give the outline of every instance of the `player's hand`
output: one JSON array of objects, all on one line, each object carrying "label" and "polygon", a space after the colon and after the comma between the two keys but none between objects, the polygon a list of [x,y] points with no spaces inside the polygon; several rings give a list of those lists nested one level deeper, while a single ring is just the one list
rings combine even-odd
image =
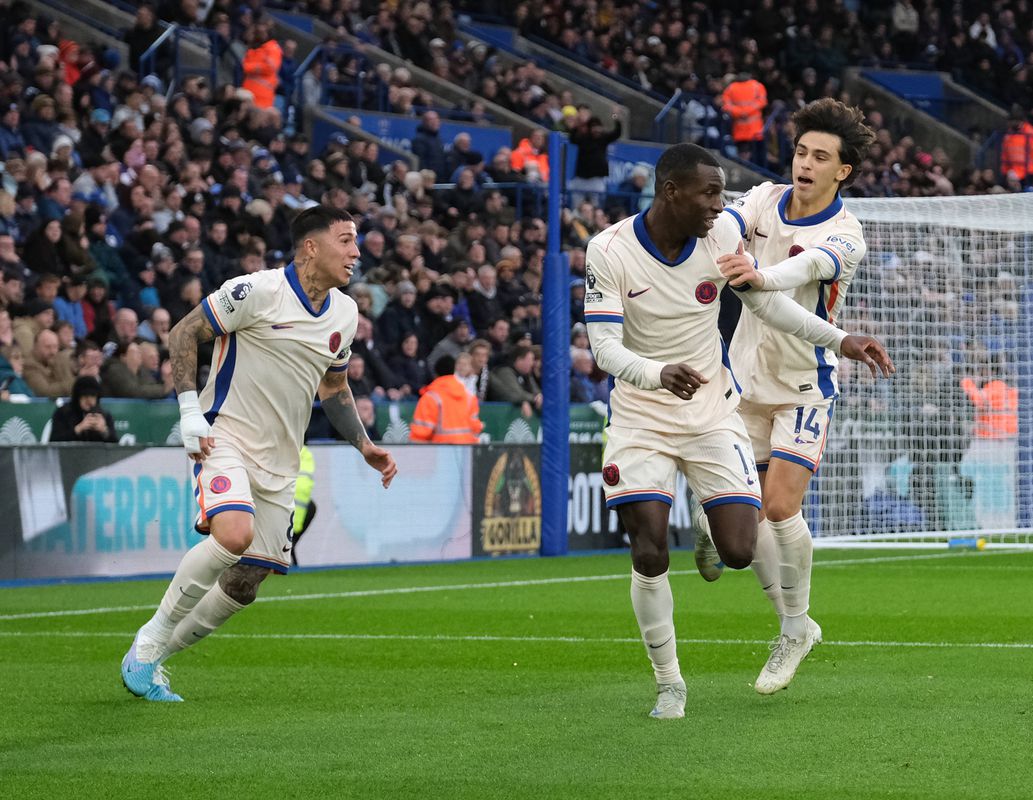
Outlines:
[{"label": "player's hand", "polygon": [[849,335],[841,342],[841,355],[866,364],[869,368],[873,377],[878,377],[878,370],[881,370],[884,377],[888,378],[895,373],[895,367],[889,355],[879,341],[873,337],[864,335]]},{"label": "player's hand", "polygon": [[710,382],[702,374],[684,364],[668,364],[661,371],[661,381],[663,387],[683,400],[690,400],[701,385]]},{"label": "player's hand", "polygon": [[716,261],[722,275],[727,278],[733,287],[740,287],[748,284],[759,290],[763,288],[764,277],[757,269],[757,261],[750,255],[745,252],[744,243],[740,240],[736,253],[722,255]]},{"label": "player's hand", "polygon": [[363,455],[367,464],[381,473],[382,484],[386,490],[398,472],[397,466],[393,458],[389,452],[378,446],[369,442],[363,449]]},{"label": "player's hand", "polygon": [[201,462],[210,454],[215,442],[211,434],[211,429],[200,408],[196,392],[184,392],[178,398],[180,406],[180,433],[185,448],[190,458],[197,462]]}]

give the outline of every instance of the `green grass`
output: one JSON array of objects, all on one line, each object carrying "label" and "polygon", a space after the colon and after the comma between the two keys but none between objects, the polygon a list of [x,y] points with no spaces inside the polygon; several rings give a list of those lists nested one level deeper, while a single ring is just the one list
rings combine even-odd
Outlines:
[{"label": "green grass", "polygon": [[[935,647],[918,643],[1033,643],[1033,554],[926,553],[818,551],[812,606],[828,640],[806,660],[790,689],[772,697],[758,697],[751,688],[776,625],[752,574],[729,574],[710,586],[691,573],[673,576],[681,663],[690,691],[686,720],[659,722],[646,718],[654,698],[650,671],[630,607],[627,555],[360,569],[269,579],[264,598],[208,640],[170,661],[173,686],[188,702],[152,705],[129,696],[119,683],[118,664],[146,610],[0,620],[0,797],[487,798],[930,798],[1033,798],[1033,648]],[[0,615],[157,603],[165,582],[146,581],[0,589]],[[426,586],[454,588],[279,602],[284,595],[376,591]],[[472,584],[545,579],[556,582],[516,586],[468,588]],[[679,552],[672,568],[689,571],[692,554]],[[285,638],[302,634],[385,638]],[[568,581],[575,576],[621,576],[595,581]]]}]

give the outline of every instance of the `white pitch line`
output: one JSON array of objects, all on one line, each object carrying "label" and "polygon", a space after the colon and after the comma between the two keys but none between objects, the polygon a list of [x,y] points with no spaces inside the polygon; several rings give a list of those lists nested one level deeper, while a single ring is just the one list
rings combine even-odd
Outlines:
[{"label": "white pitch line", "polygon": [[[480,589],[519,588],[523,587],[605,581],[628,580],[630,573],[624,573],[589,576],[575,576],[490,582],[389,588],[320,593],[277,595],[258,597],[256,603],[270,603],[350,598]],[[151,605],[135,605],[34,612],[0,615],[0,621],[13,621],[141,611],[151,611],[156,607]],[[970,552],[951,551],[942,553],[843,559],[813,562],[815,567],[840,567],[879,563],[957,558],[977,555]],[[1000,555],[1016,555],[1010,551],[979,552],[978,558],[988,558]],[[695,575],[697,570],[671,570],[670,576]]]},{"label": "white pitch line", "polygon": [[[507,636],[485,634],[450,635],[446,634],[358,634],[336,633],[315,634],[295,633],[240,634],[220,633],[217,639],[316,641],[360,641],[465,642],[591,644],[641,644],[641,638],[623,637]],[[1033,649],[1033,642],[921,642],[862,640],[824,641],[821,646],[843,647],[947,649],[952,648],[985,649]],[[0,631],[0,637],[19,638],[132,638],[133,632],[36,631],[32,632],[12,631]],[[764,639],[693,639],[678,639],[678,645],[711,646],[767,646],[771,641]]]}]

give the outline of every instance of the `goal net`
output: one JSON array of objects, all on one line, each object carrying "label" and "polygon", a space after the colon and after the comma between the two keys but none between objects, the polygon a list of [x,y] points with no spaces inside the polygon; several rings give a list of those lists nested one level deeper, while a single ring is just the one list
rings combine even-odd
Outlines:
[{"label": "goal net", "polygon": [[893,380],[872,380],[865,367],[843,360],[840,365],[841,390],[823,463],[811,486],[805,510],[817,543],[943,547],[944,543],[998,547],[1033,547],[1033,194],[942,198],[850,199],[846,205],[862,222],[869,251],[852,284],[840,324],[851,332],[875,334],[888,348],[898,367]]}]

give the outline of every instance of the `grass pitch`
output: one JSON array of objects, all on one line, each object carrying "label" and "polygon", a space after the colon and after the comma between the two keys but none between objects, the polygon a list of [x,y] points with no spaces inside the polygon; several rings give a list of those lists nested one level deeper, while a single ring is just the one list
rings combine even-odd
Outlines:
[{"label": "grass pitch", "polygon": [[812,608],[826,635],[786,692],[763,698],[751,689],[777,627],[752,573],[729,573],[710,586],[691,573],[691,553],[675,553],[672,565],[681,666],[690,690],[686,719],[660,722],[646,718],[654,698],[651,671],[630,609],[627,554],[311,572],[268,580],[259,602],[206,641],[170,661],[172,685],[188,702],[154,705],[131,697],[120,684],[118,662],[165,586],[164,580],[0,589],[0,796],[12,798],[593,798],[930,798],[1031,798],[1033,790],[1033,553],[817,552]]}]

